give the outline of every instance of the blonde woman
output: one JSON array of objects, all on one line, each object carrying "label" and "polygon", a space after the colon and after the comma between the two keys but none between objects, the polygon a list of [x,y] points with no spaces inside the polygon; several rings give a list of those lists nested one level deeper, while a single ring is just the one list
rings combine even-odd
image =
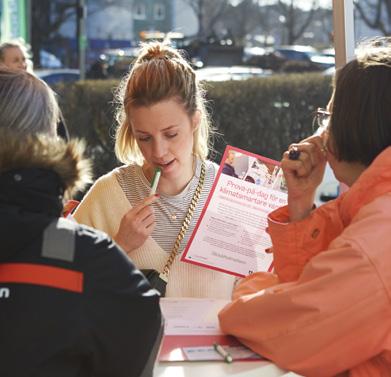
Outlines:
[{"label": "blonde woman", "polygon": [[26,48],[20,43],[16,42],[5,42],[0,44],[0,65],[3,68],[7,68],[17,70],[24,70],[24,71],[28,70],[28,64],[29,60]]},{"label": "blonde woman", "polygon": [[[179,261],[179,256],[183,250],[195,226],[217,173],[217,165],[207,160],[211,129],[204,103],[203,92],[192,68],[179,52],[165,44],[156,42],[144,45],[130,72],[121,85],[120,96],[121,105],[118,114],[119,125],[116,136],[115,154],[125,165],[100,178],[86,195],[74,215],[77,221],[105,231],[120,245],[139,268],[162,271],[171,253],[185,219],[188,215],[190,205],[198,188],[200,194],[193,215],[170,270],[165,296],[230,298],[235,278],[224,274]],[[151,181],[157,167],[162,172],[156,195],[150,196]]]},{"label": "blonde woman", "polygon": [[[29,57],[27,49],[22,43],[9,41],[0,44],[0,67],[6,69],[15,70],[26,71],[33,74],[32,66],[32,62]],[[64,139],[67,140],[69,139],[69,134],[63,116],[60,110],[59,117],[57,128],[57,135]]]}]

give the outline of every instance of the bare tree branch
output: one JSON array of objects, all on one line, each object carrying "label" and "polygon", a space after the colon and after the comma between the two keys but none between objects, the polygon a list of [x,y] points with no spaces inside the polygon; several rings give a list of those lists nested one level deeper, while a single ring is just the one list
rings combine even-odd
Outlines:
[{"label": "bare tree branch", "polygon": [[[374,19],[372,21],[369,17],[368,11],[365,11],[359,1],[355,1],[355,6],[360,16],[367,25],[372,28],[377,28],[378,25],[381,17],[381,9],[382,5],[381,1],[378,1],[376,5],[376,10]],[[365,4],[366,8],[371,7],[373,10],[373,4],[369,4],[368,2],[363,3]]]},{"label": "bare tree branch", "polygon": [[216,22],[220,19],[224,12],[227,7],[227,2],[225,1],[221,1],[220,4],[217,9],[214,13],[214,15],[210,18],[208,23],[207,24],[207,30],[213,31],[213,28]]},{"label": "bare tree branch", "polygon": [[224,12],[228,4],[228,0],[212,0],[214,1],[206,0],[184,0],[185,3],[189,5],[194,12],[196,17],[197,17],[199,28],[197,33],[199,38],[203,38],[212,33],[216,22],[220,19]]},{"label": "bare tree branch", "polygon": [[[391,17],[391,0],[378,0],[374,3],[366,0],[356,0],[354,3],[356,9],[360,17],[368,27],[379,30],[385,35],[389,35],[391,31],[390,25]],[[388,29],[384,22],[385,16],[388,21]]]},{"label": "bare tree branch", "polygon": [[312,22],[315,12],[316,7],[317,9],[317,1],[315,0],[313,0],[311,8],[306,19],[303,23],[301,27],[299,29],[294,35],[294,39],[297,40],[304,32],[310,24]]},{"label": "bare tree branch", "polygon": [[277,4],[280,11],[281,15],[285,17],[285,21],[284,26],[287,31],[288,37],[287,43],[291,45],[295,43],[297,39],[299,39],[312,21],[315,13],[315,11],[318,7],[318,0],[312,0],[312,4],[307,16],[304,21],[300,21],[299,15],[303,15],[303,11],[295,6],[295,0],[290,0],[289,5],[286,1],[278,0]]},{"label": "bare tree branch", "polygon": [[[34,63],[36,67],[40,67],[40,52],[42,45],[55,38],[59,30],[64,23],[74,17],[76,23],[77,0],[31,0],[31,4],[32,26],[33,24],[31,41],[32,46]],[[111,2],[106,0],[95,0],[88,13],[90,15],[100,11],[111,6],[125,6],[129,7],[133,2],[129,0],[123,0],[115,2]]]}]

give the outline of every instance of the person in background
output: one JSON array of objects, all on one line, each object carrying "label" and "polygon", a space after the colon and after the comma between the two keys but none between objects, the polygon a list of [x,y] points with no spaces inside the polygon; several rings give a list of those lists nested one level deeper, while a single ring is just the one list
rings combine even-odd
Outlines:
[{"label": "person in background", "polygon": [[104,59],[100,58],[93,63],[87,73],[87,79],[106,79],[108,78],[107,67],[107,63]]},{"label": "person in background", "polygon": [[59,110],[53,93],[46,84],[28,72],[0,69],[0,228],[0,335],[0,375],[9,377],[38,376],[108,376],[112,377],[151,376],[161,337],[162,322],[158,295],[119,247],[103,233],[61,217],[63,199],[82,188],[90,178],[89,162],[81,156],[83,145],[74,139],[67,144],[55,134]]},{"label": "person in background", "polygon": [[[389,376],[391,369],[391,308],[390,293],[391,237],[390,233],[391,211],[391,39],[383,37],[369,41],[358,49],[356,58],[337,71],[334,86],[334,93],[327,109],[317,111],[317,120],[325,128],[320,136],[314,136],[292,146],[283,156],[282,165],[288,190],[288,205],[271,213],[268,220],[273,246],[275,273],[256,273],[244,279],[235,290],[233,302],[224,308],[219,315],[222,330],[237,337],[250,348],[281,366],[305,376]],[[313,204],[316,190],[322,180],[327,160],[337,179],[351,188],[334,200],[315,209]]]},{"label": "person in background", "polygon": [[[207,160],[211,129],[206,110],[202,89],[193,69],[178,51],[163,43],[154,42],[144,45],[129,73],[123,81],[119,94],[120,106],[118,116],[119,126],[117,130],[115,150],[119,160],[125,164],[97,180],[73,214],[77,221],[107,232],[126,252],[139,268],[162,272],[188,214],[192,211],[193,215],[170,270],[166,292],[166,296],[230,298],[235,278],[227,275],[178,260],[196,224],[213,184],[219,166]],[[161,176],[156,195],[150,196],[151,181],[157,168],[161,169]],[[197,203],[191,201],[199,195]]]},{"label": "person in background", "polygon": [[16,42],[5,42],[0,44],[0,66],[6,67],[11,69],[20,70],[28,70],[28,56],[27,51],[23,44]]},{"label": "person in background", "polygon": [[229,150],[222,170],[222,173],[227,175],[232,176],[237,178],[238,176],[235,171],[235,169],[233,165],[235,158],[235,151],[231,150]]},{"label": "person in background", "polygon": [[[27,71],[32,73],[32,63],[28,55],[26,47],[22,43],[16,42],[5,42],[0,45],[0,67],[7,68],[15,70],[20,70]],[[69,133],[67,128],[63,117],[61,111],[59,114],[59,120],[57,126],[57,135],[64,139],[67,140],[69,139]]]}]

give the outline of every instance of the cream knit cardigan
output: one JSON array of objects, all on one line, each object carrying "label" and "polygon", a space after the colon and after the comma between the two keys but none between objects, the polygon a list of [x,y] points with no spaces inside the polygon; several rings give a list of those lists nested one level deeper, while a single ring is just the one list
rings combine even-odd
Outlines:
[{"label": "cream knit cardigan", "polygon": [[[116,169],[98,179],[85,196],[75,212],[74,217],[78,222],[104,231],[112,238],[117,232],[123,215],[131,209],[131,205],[121,188],[116,177]],[[219,298],[230,299],[236,277],[180,261],[178,255],[171,268],[165,297],[180,297]],[[150,236],[141,247],[131,252],[129,256],[136,266],[141,269],[146,268],[153,268],[161,272],[169,256]]]}]

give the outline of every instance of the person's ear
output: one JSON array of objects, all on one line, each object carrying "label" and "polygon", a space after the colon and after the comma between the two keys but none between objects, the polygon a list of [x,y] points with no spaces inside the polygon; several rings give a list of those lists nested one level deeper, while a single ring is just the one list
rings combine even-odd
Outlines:
[{"label": "person's ear", "polygon": [[201,118],[201,112],[200,110],[196,110],[192,117],[191,121],[192,123],[193,132],[195,132],[198,128],[200,126]]}]

